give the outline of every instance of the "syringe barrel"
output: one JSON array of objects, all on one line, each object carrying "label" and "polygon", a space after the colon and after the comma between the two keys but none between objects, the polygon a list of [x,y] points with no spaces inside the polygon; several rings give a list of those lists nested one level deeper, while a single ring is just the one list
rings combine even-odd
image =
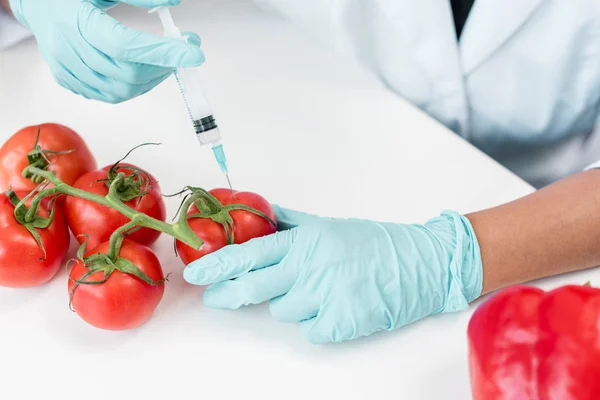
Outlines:
[{"label": "syringe barrel", "polygon": [[177,77],[181,86],[182,93],[188,104],[189,110],[193,119],[198,120],[212,115],[212,111],[207,99],[203,92],[203,88],[199,68],[195,67],[191,67],[187,68],[177,68]]},{"label": "syringe barrel", "polygon": [[[201,145],[211,145],[215,146],[220,143],[221,137],[218,127],[211,108],[207,99],[203,91],[203,87],[200,74],[200,69],[197,67],[189,67],[187,68],[178,68],[175,74],[184,99],[193,122],[197,137]],[[165,36],[178,39],[184,40],[180,31],[176,26],[171,15],[168,7],[161,6],[150,11],[158,13],[165,31]]]},{"label": "syringe barrel", "polygon": [[208,144],[215,144],[221,140],[221,136],[215,119],[212,110],[204,93],[199,67],[190,67],[188,68],[178,68],[176,74],[183,96],[187,103],[188,108],[195,127],[199,142],[203,145]]},{"label": "syringe barrel", "polygon": [[208,145],[215,146],[221,142],[221,136],[220,131],[218,127],[217,127],[210,130],[201,132],[196,131],[196,135],[198,140],[201,145]]}]

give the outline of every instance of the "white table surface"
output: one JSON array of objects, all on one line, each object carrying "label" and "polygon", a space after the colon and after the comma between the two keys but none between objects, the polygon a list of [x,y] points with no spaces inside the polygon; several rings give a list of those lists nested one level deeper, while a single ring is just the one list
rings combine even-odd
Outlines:
[{"label": "white table surface", "polygon": [[[467,212],[500,204],[531,192],[531,187],[383,87],[372,73],[312,42],[292,26],[259,10],[247,1],[186,1],[173,15],[183,30],[196,30],[202,37],[208,60],[204,68],[207,92],[223,130],[234,187],[259,192],[271,202],[323,215],[366,218],[403,222],[422,222],[447,208]],[[295,324],[281,324],[272,319],[265,305],[234,311],[210,310],[201,305],[202,289],[186,284],[180,275],[184,265],[173,255],[171,239],[163,237],[155,247],[166,272],[173,272],[163,300],[152,319],[138,330],[116,333],[93,329],[69,311],[65,272],[61,272],[48,286],[25,290],[0,289],[0,397],[11,400],[56,397],[63,399],[310,399],[465,399],[469,397],[466,328],[471,312],[433,317],[398,331],[336,345],[309,345]],[[130,158],[159,177],[164,193],[172,193],[189,184],[210,188],[226,185],[209,151],[199,151],[173,79],[149,94],[119,106],[87,101],[62,89],[55,84],[32,40],[0,54],[0,140],[4,140],[23,126],[49,121],[64,123],[78,131],[94,151],[101,166],[110,164],[139,142],[162,141],[163,147],[141,149]],[[158,21],[139,10],[121,9],[118,17],[129,25],[160,33]],[[583,282],[592,272],[540,282],[540,286],[552,287],[568,281]],[[168,200],[170,215],[175,212],[178,199]]]}]

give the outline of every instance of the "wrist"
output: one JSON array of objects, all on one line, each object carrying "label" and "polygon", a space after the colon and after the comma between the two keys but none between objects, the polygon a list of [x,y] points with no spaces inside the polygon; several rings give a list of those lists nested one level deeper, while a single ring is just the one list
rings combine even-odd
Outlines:
[{"label": "wrist", "polygon": [[452,211],[444,211],[441,216],[428,221],[426,226],[435,236],[445,249],[448,257],[449,280],[447,301],[443,311],[449,312],[467,309],[469,304],[481,296],[483,283],[483,268],[480,247],[474,230],[469,220],[464,216]]},{"label": "wrist", "polygon": [[477,234],[481,249],[484,272],[483,294],[486,294],[506,287],[560,274],[582,270],[600,265],[600,226],[597,222],[600,215],[600,191],[594,190],[600,183],[600,170],[591,170],[569,177],[514,201],[492,208],[467,215]]}]

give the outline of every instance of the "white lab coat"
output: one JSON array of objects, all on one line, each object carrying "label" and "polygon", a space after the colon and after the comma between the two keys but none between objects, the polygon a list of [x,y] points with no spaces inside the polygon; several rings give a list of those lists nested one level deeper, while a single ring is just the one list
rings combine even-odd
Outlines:
[{"label": "white lab coat", "polygon": [[367,65],[394,91],[406,98],[525,179],[538,187],[580,170],[600,157],[600,130],[594,127],[600,123],[600,0],[476,0],[460,40],[457,45],[450,1],[444,0],[255,0],[260,4],[283,15],[341,52],[350,53]]},{"label": "white lab coat", "polygon": [[600,158],[600,113],[600,0],[476,0],[458,45],[456,41],[453,19],[449,0],[254,0],[259,4],[286,17],[340,52],[349,53],[367,65],[393,90],[410,101],[525,179],[538,187],[580,170]]}]

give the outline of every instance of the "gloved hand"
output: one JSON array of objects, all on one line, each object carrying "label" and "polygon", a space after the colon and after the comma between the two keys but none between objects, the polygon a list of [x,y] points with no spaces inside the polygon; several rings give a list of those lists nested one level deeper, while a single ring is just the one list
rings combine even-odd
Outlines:
[{"label": "gloved hand", "polygon": [[423,225],[407,225],[358,220],[326,219],[275,207],[280,228],[288,229],[270,236],[254,239],[244,244],[228,246],[187,266],[183,277],[190,283],[200,285],[212,284],[205,291],[203,301],[207,307],[232,309],[271,300],[270,309],[273,316],[282,322],[300,322],[307,338],[313,343],[336,342],[366,336],[378,331],[395,329],[433,314],[467,309],[468,303],[480,296],[482,289],[482,264],[478,242],[470,223],[466,218],[453,212],[447,212]]},{"label": "gloved hand", "polygon": [[[171,75],[175,67],[187,67],[200,65],[204,60],[204,56],[197,44],[184,41],[147,34],[128,28],[106,14],[104,10],[116,5],[119,1],[99,0],[10,0],[10,6],[16,18],[31,30],[35,36],[42,54],[48,64],[55,79],[60,85],[84,97],[111,103],[118,103],[135,97],[147,92]],[[123,0],[121,2],[143,7],[152,7],[164,5],[177,5],[182,0]]]}]

